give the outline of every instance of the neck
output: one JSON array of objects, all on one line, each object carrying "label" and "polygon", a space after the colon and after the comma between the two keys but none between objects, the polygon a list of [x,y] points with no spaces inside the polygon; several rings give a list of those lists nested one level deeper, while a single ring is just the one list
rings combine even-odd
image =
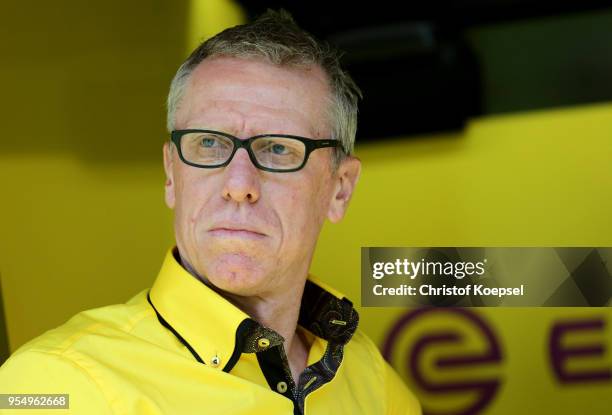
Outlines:
[{"label": "neck", "polygon": [[298,329],[298,320],[305,279],[295,286],[282,288],[265,294],[253,296],[240,296],[218,289],[206,278],[198,274],[185,258],[181,257],[181,263],[190,273],[262,325],[275,331],[284,338],[284,348],[287,355],[296,384],[300,374],[306,366],[309,347],[307,339]]}]

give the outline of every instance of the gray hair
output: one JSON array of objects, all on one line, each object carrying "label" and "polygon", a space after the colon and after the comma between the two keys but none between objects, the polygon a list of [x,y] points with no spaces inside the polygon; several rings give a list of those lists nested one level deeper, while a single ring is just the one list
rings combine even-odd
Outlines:
[{"label": "gray hair", "polygon": [[328,114],[332,132],[331,138],[340,140],[344,151],[336,147],[332,161],[334,170],[347,154],[353,154],[357,125],[358,99],[363,99],[362,92],[349,75],[341,66],[340,61],[342,53],[325,41],[321,41],[299,27],[289,12],[283,9],[277,11],[269,9],[252,22],[228,28],[200,44],[179,68],[172,81],[167,101],[167,128],[169,132],[174,129],[175,115],[191,74],[197,65],[207,57],[229,57],[259,59],[280,66],[299,67],[320,66],[328,77],[331,93],[328,99]]}]

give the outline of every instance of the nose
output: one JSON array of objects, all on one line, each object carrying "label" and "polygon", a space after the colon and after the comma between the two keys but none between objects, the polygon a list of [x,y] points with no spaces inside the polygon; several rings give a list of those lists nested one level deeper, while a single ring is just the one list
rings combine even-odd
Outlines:
[{"label": "nose", "polygon": [[224,183],[222,193],[222,197],[227,201],[235,201],[239,203],[246,201],[250,203],[254,203],[259,199],[260,193],[260,179],[259,171],[252,163],[246,150],[242,148],[237,150],[231,162],[225,167],[224,176]]}]

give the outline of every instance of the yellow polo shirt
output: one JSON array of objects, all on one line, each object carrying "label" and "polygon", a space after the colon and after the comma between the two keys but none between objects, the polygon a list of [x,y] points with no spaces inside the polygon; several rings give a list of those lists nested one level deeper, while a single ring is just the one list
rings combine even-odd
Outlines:
[{"label": "yellow polo shirt", "polygon": [[64,324],[47,332],[23,345],[0,368],[0,393],[69,394],[69,409],[32,409],[0,410],[1,414],[43,413],[96,415],[107,414],[177,415],[228,414],[421,414],[419,403],[382,356],[373,342],[357,328],[358,316],[351,303],[342,294],[310,275],[305,287],[298,324],[310,344],[307,366],[296,385],[292,378],[280,334],[258,323],[191,274],[182,266],[175,246],[168,251],[158,276],[150,290],[146,288],[125,303],[88,310],[77,314]]}]

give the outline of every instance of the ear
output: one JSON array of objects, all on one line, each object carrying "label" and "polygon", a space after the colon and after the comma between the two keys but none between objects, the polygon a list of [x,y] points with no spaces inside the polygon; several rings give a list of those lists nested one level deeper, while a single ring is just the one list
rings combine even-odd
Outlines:
[{"label": "ear", "polygon": [[176,151],[173,144],[167,141],[163,145],[163,156],[164,168],[166,176],[165,189],[165,202],[169,208],[173,209],[175,204],[175,192],[173,172],[174,158],[174,154]]},{"label": "ear", "polygon": [[334,187],[331,201],[329,206],[328,219],[333,223],[339,222],[344,216],[355,187],[360,176],[361,168],[361,162],[357,157],[349,156],[343,160],[334,175]]}]

